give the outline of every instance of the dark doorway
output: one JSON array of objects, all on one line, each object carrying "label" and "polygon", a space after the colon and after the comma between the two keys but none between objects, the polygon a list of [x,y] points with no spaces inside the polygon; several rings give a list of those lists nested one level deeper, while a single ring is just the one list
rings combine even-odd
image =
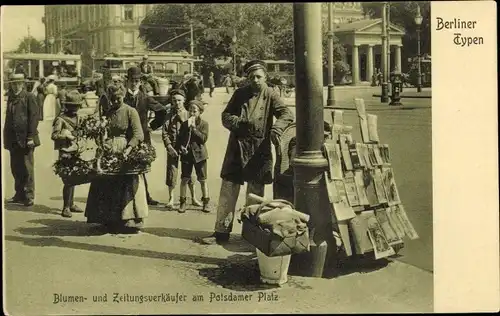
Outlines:
[{"label": "dark doorway", "polygon": [[359,62],[360,66],[360,81],[368,81],[366,77],[367,69],[367,58],[366,54],[360,54],[360,58]]}]

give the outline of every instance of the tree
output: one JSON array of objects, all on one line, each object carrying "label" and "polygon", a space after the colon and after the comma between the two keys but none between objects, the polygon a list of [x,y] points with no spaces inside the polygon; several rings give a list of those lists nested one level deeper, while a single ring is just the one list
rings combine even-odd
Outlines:
[{"label": "tree", "polygon": [[[140,36],[151,49],[188,31],[187,25],[192,22],[195,32],[195,54],[204,56],[209,59],[232,56],[235,51],[237,56],[245,58],[274,59],[281,59],[294,60],[293,27],[293,5],[289,3],[243,4],[167,4],[159,5],[145,17],[140,26]],[[189,33],[161,46],[159,50],[168,51],[189,50]],[[336,38],[334,52],[334,60],[342,60],[345,51]],[[324,61],[326,61],[327,47],[326,27],[323,27]],[[233,38],[236,34],[236,42],[233,44]]]},{"label": "tree", "polygon": [[[403,39],[402,61],[405,61],[409,58],[417,55],[417,27],[415,23],[415,18],[417,11],[417,6],[419,6],[423,19],[421,27],[420,25],[421,35],[421,53],[423,54],[431,52],[431,41],[430,18],[430,1],[407,1],[405,2],[390,2],[390,22],[405,29],[406,33]],[[373,18],[378,18],[382,17],[383,2],[362,2],[364,12],[371,16]]]},{"label": "tree", "polygon": [[25,53],[29,52],[34,53],[44,53],[45,51],[45,46],[43,41],[36,40],[34,37],[24,37],[15,51],[15,53],[21,53],[25,52]]}]

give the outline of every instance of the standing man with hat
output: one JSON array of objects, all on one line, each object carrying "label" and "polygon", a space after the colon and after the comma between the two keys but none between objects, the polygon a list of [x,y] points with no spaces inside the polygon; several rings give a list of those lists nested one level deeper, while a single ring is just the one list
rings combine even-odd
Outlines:
[{"label": "standing man with hat", "polygon": [[[280,136],[285,128],[294,121],[294,115],[283,103],[278,93],[268,86],[266,82],[268,77],[265,63],[259,60],[254,60],[247,63],[244,68],[249,84],[237,89],[232,96],[222,114],[222,123],[230,132],[227,148],[222,166],[221,175],[222,180],[214,234],[207,238],[203,238],[202,242],[207,244],[227,242],[232,229],[235,209],[241,185],[247,182],[247,195],[252,193],[260,196],[264,196],[264,185],[272,183],[272,160],[271,143],[279,144]],[[273,125],[273,117],[276,117],[276,121]]]},{"label": "standing man with hat", "polygon": [[26,91],[25,86],[25,76],[22,74],[13,74],[10,79],[10,89],[8,93],[8,97],[4,129],[4,148],[10,151],[10,157],[11,171],[15,181],[15,196],[6,202],[11,203],[21,203],[28,207],[34,205],[34,191],[35,187],[34,178],[34,148],[40,145],[40,141],[37,128],[39,120],[39,109],[36,98],[32,93]]},{"label": "standing man with hat", "polygon": [[152,90],[154,95],[157,95],[159,91],[158,83],[156,81],[153,77],[153,67],[149,64],[148,59],[148,55],[144,55],[143,57],[143,61],[139,64],[142,73],[145,75],[145,79],[151,86],[153,90]]},{"label": "standing man with hat", "polygon": [[[127,90],[124,98],[124,102],[134,108],[138,111],[144,134],[144,141],[149,144],[151,144],[151,138],[150,131],[160,128],[165,122],[167,118],[167,108],[158,102],[150,96],[146,95],[140,88],[141,82],[141,72],[140,68],[133,66],[128,69],[126,86]],[[147,180],[145,175],[143,173],[147,196],[148,205],[158,205],[159,203],[150,196],[148,189]],[[148,122],[148,111],[156,112],[154,118],[151,122]]]}]

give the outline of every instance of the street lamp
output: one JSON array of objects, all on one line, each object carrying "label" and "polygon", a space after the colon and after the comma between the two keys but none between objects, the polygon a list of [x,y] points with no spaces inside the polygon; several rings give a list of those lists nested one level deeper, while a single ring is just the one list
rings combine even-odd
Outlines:
[{"label": "street lamp", "polygon": [[92,60],[92,78],[95,72],[95,63],[96,51],[94,47],[93,47],[91,51],[90,56]]},{"label": "street lamp", "polygon": [[420,40],[420,29],[423,19],[420,12],[420,7],[417,3],[417,14],[415,18],[415,23],[417,26],[417,43],[418,41],[417,48],[418,68],[417,88],[417,92],[421,92],[422,90],[422,82],[421,65],[421,61]]},{"label": "street lamp", "polygon": [[334,75],[333,54],[333,39],[334,35],[333,28],[333,3],[329,1],[328,6],[328,21],[329,25],[328,36],[328,84],[327,103],[327,107],[331,107],[335,106],[334,87],[334,78],[333,80]]},{"label": "street lamp", "polygon": [[233,69],[235,77],[236,75],[236,43],[237,39],[236,35],[236,31],[235,29],[233,34],[234,34],[232,38],[233,48]]},{"label": "street lamp", "polygon": [[50,51],[52,52],[52,48],[55,42],[55,38],[54,37],[50,37],[48,40],[49,45],[50,43],[51,49]]},{"label": "street lamp", "polygon": [[387,54],[387,2],[383,2],[382,19],[383,26],[382,27],[382,56],[381,60],[382,64],[383,77],[381,97],[381,103],[385,103],[389,101],[388,94],[388,83]]}]

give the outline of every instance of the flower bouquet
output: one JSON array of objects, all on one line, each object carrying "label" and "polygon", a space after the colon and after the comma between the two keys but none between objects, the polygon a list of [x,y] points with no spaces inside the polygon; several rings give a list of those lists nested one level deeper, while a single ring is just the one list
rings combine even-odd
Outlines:
[{"label": "flower bouquet", "polygon": [[122,152],[114,152],[108,149],[104,148],[100,157],[98,166],[100,173],[109,175],[124,174],[138,174],[148,172],[152,163],[156,157],[156,153],[153,146],[142,142],[138,146],[134,147],[126,157]]},{"label": "flower bouquet", "polygon": [[100,117],[93,115],[83,118],[76,131],[78,136],[87,139],[99,140],[99,138],[106,134],[107,130],[109,126],[109,122],[105,116]]}]

